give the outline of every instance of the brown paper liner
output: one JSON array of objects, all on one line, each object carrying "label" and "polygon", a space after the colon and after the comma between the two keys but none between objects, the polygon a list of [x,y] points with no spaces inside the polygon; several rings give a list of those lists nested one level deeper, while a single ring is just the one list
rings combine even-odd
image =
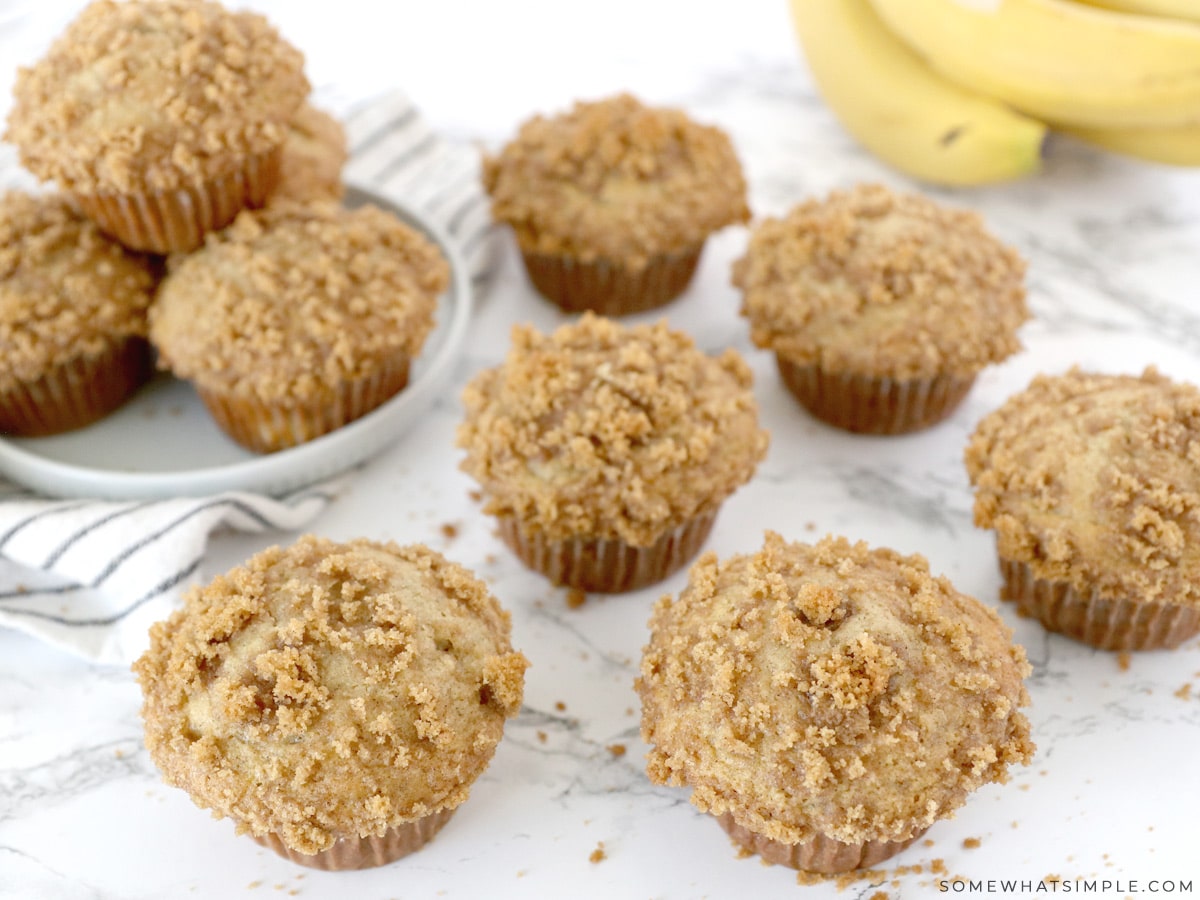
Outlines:
[{"label": "brown paper liner", "polygon": [[657,308],[676,298],[686,289],[694,274],[703,248],[702,244],[684,251],[652,257],[644,268],[636,269],[603,259],[590,262],[584,262],[565,255],[523,253],[525,266],[531,280],[540,294],[568,312],[581,312],[588,310],[607,316],[619,316]]},{"label": "brown paper liner", "polygon": [[372,376],[346,381],[332,401],[285,405],[265,403],[252,396],[248,397],[195,385],[198,394],[222,430],[241,445],[257,452],[270,453],[309,441],[334,430],[368,413],[390,399],[407,385],[410,361],[407,356],[396,358]]},{"label": "brown paper liner", "polygon": [[714,510],[697,516],[666,534],[652,545],[645,547],[632,546],[618,539],[581,538],[551,541],[538,534],[524,533],[513,516],[499,517],[499,535],[527,566],[549,578],[554,584],[599,593],[621,593],[635,590],[664,580],[697,555],[712,528],[718,511]]},{"label": "brown paper liner", "polygon": [[83,427],[101,419],[123,404],[148,378],[151,372],[149,350],[146,340],[140,337],[128,337],[108,345],[99,353],[76,356],[56,366],[36,381],[16,384],[0,392],[0,434],[30,436],[50,435]]},{"label": "brown paper liner", "polygon": [[1000,559],[1000,567],[1004,581],[1001,591],[1001,598],[1016,602],[1020,613],[1038,619],[1046,628],[1100,649],[1124,651],[1176,648],[1184,641],[1200,631],[1200,609],[1170,604],[1144,603],[1126,599],[1102,598],[1090,592],[1081,594],[1071,583],[1038,578],[1026,563]]},{"label": "brown paper liner", "polygon": [[795,844],[785,844],[762,836],[737,823],[729,813],[716,817],[717,821],[736,843],[753,852],[769,863],[783,865],[800,870],[825,874],[838,874],[875,865],[902,851],[923,835],[927,829],[921,829],[910,838],[902,841],[872,841],[850,844],[820,835],[808,841]]},{"label": "brown paper liner", "polygon": [[85,215],[104,231],[130,249],[162,254],[191,251],[203,243],[205,235],[230,223],[242,209],[261,207],[268,199],[279,179],[281,149],[250,156],[240,169],[199,184],[168,190],[115,194],[74,195],[75,200]]},{"label": "brown paper liner", "polygon": [[388,864],[421,849],[438,833],[454,813],[454,808],[439,811],[416,821],[396,826],[379,836],[341,838],[329,849],[313,854],[304,854],[289,848],[277,834],[271,833],[264,836],[252,836],[256,842],[299,865],[327,871],[343,871],[365,869]]},{"label": "brown paper liner", "polygon": [[857,433],[884,434],[901,434],[915,431],[934,425],[949,416],[968,393],[976,376],[937,375],[931,378],[900,380],[891,378],[824,373],[818,365],[797,365],[777,355],[777,363],[784,384],[812,414],[831,425]]}]

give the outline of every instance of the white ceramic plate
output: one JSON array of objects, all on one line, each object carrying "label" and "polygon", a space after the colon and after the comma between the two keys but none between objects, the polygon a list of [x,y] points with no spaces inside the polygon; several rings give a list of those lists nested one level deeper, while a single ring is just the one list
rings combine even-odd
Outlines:
[{"label": "white ceramic plate", "polygon": [[117,412],[84,429],[50,437],[0,439],[0,473],[36,491],[53,496],[140,499],[204,495],[233,490],[279,494],[343,471],[379,452],[412,425],[444,389],[464,344],[472,306],[470,278],[456,249],[438,228],[415,212],[368,191],[348,187],[345,205],[352,208],[370,202],[388,210],[435,241],[450,265],[450,285],[438,302],[435,327],[414,363],[411,382],[403,391],[369,414],[311,442],[272,454],[256,455],[234,443],[219,430],[190,385],[160,374]]}]

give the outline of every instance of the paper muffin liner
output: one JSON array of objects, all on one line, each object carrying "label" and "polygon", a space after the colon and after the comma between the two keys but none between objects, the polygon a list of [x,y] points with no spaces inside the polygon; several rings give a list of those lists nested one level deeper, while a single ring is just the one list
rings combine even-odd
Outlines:
[{"label": "paper muffin liner", "polygon": [[695,272],[703,248],[702,244],[677,253],[661,254],[652,257],[644,268],[636,269],[603,259],[590,262],[581,261],[567,255],[523,253],[525,266],[531,280],[540,294],[569,313],[589,310],[605,316],[619,316],[657,308],[678,297],[687,287]]},{"label": "paper muffin liner", "polygon": [[975,376],[938,375],[930,378],[906,379],[827,373],[816,365],[797,365],[777,354],[777,363],[784,384],[812,414],[831,425],[857,433],[882,434],[900,434],[916,431],[933,425],[948,417],[966,396],[974,382]]},{"label": "paper muffin liner", "polygon": [[311,868],[329,871],[344,871],[366,869],[388,864],[421,849],[438,833],[455,812],[453,808],[436,812],[415,821],[395,826],[380,836],[342,838],[327,850],[312,854],[304,854],[289,848],[277,834],[271,833],[264,836],[253,836],[255,841],[297,864]]},{"label": "paper muffin liner", "polygon": [[348,381],[341,385],[334,398],[305,403],[275,404],[266,403],[253,396],[244,396],[231,391],[212,389],[196,384],[196,390],[210,413],[224,432],[244,447],[262,453],[274,452],[315,439],[367,414],[401,391],[408,383],[410,359],[405,355],[391,360],[373,375]]},{"label": "paper muffin liner", "polygon": [[73,197],[83,213],[100,228],[130,249],[161,254],[190,251],[200,246],[208,232],[219,230],[231,222],[242,209],[262,207],[279,181],[281,150],[276,148],[267,152],[249,156],[240,169],[199,184],[171,190],[135,192],[124,194],[77,194]]},{"label": "paper muffin liner", "polygon": [[151,370],[148,342],[142,337],[127,337],[109,344],[98,353],[77,355],[53,367],[36,381],[16,383],[0,393],[0,433],[21,436],[43,436],[80,428],[101,419],[122,405],[149,377]]},{"label": "paper muffin liner", "polygon": [[549,578],[554,584],[596,593],[624,593],[660,582],[681,568],[697,555],[711,530],[718,511],[714,510],[699,515],[670,531],[649,547],[637,547],[618,539],[580,538],[552,541],[539,534],[523,532],[514,516],[499,517],[499,535],[527,566]]},{"label": "paper muffin liner", "polygon": [[1020,612],[1039,620],[1046,628],[1100,649],[1126,651],[1131,650],[1172,649],[1200,631],[1200,608],[1099,597],[1093,592],[1080,593],[1071,583],[1038,578],[1027,563],[1000,559],[1003,582],[1001,594],[1004,599],[1016,602]]},{"label": "paper muffin liner", "polygon": [[737,823],[729,813],[716,817],[719,824],[737,844],[753,852],[769,863],[783,865],[800,870],[825,874],[838,874],[875,865],[904,850],[924,834],[927,829],[921,829],[910,838],[902,841],[871,841],[849,844],[821,835],[799,844],[787,844],[764,837]]}]

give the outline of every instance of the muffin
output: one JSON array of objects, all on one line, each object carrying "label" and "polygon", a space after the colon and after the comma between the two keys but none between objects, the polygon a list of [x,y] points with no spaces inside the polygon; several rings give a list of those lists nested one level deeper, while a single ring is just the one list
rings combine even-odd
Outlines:
[{"label": "muffin", "polygon": [[342,544],[307,535],[287,549],[271,548],[188,595],[183,608],[151,628],[149,649],[133,666],[143,691],[146,747],[166,782],[187,791],[195,802],[296,863],[322,869],[360,869],[391,862],[427,844],[469,794],[470,785],[486,768],[502,736],[504,722],[520,709],[526,659],[510,647],[510,616],[471,573],[423,546],[400,547],[361,539]]},{"label": "muffin", "polygon": [[308,103],[303,103],[289,124],[282,151],[279,181],[273,197],[304,201],[324,200],[340,202],[344,193],[344,185],[341,178],[342,169],[348,158],[347,143],[344,129],[336,119]]},{"label": "muffin", "polygon": [[483,176],[495,219],[512,226],[529,275],[538,292],[567,311],[591,310],[613,316],[662,306],[684,291],[692,277],[708,235],[728,225],[747,221],[746,188],[740,165],[728,137],[718,128],[696,124],[679,110],[648,108],[627,94],[596,102],[576,104],[570,112],[549,119],[538,115],[521,126],[517,135],[496,157],[484,157]]},{"label": "muffin", "polygon": [[920,196],[896,194],[879,185],[866,185],[800,204],[782,219],[767,219],[753,232],[745,255],[733,265],[733,282],[745,292],[742,312],[749,320],[755,345],[775,352],[783,383],[813,415],[837,427],[861,433],[896,434],[922,429],[945,419],[965,397],[979,371],[1021,349],[1015,331],[1028,318],[1023,281],[1025,266],[1018,254],[988,234],[976,214],[943,208]]},{"label": "muffin", "polygon": [[458,445],[467,451],[461,467],[478,481],[486,498],[484,511],[498,517],[500,536],[527,565],[559,584],[588,591],[617,592],[633,590],[664,579],[694,556],[706,539],[722,502],[750,477],[767,450],[768,434],[759,428],[749,368],[732,349],[713,359],[697,349],[689,337],[662,324],[626,327],[586,312],[582,319],[544,336],[528,326],[516,326],[505,364],[478,374],[463,393],[466,417],[457,434]]},{"label": "muffin", "polygon": [[302,205],[278,202],[261,211],[244,211],[226,231],[210,236],[202,250],[174,262],[150,313],[150,334],[160,366],[193,383],[207,408],[227,435],[253,451],[270,452],[312,440],[370,412],[406,387],[410,365],[432,328],[437,299],[448,283],[448,267],[435,245],[388,213],[370,205],[351,211],[328,204]]},{"label": "muffin", "polygon": [[714,816],[737,843],[774,863],[830,874],[876,864],[908,846],[938,819],[950,817],[981,784],[1006,781],[1008,765],[1029,763],[1034,751],[1028,721],[1019,708],[1030,702],[1022,680],[1032,669],[995,612],[956,590],[945,577],[932,577],[925,559],[828,536],[815,545],[788,542],[768,531],[762,550],[721,563],[709,552],[694,565],[680,598],[664,597],[656,604],[636,686],[642,700],[642,737],[650,746],[646,768],[652,782],[692,788],[691,803]]},{"label": "muffin", "polygon": [[994,529],[1003,580],[1002,595],[1048,628],[1098,648],[1116,650],[1173,648],[1200,630],[1200,390],[1190,384],[1176,383],[1149,367],[1141,376],[1086,373],[1075,368],[1061,376],[1041,376],[980,422],[966,450],[965,463],[975,491],[974,518],[977,526]]},{"label": "muffin", "polygon": [[281,147],[289,121],[309,90],[300,53],[280,38],[262,17],[201,0],[97,0],[84,9],[39,62],[18,72],[6,138],[17,145],[23,164],[39,178],[55,180],[100,227],[130,248],[161,253],[192,250],[201,244],[205,233],[224,226],[245,206],[262,206],[277,182]]},{"label": "muffin", "polygon": [[62,198],[9,192],[0,197],[0,434],[23,436],[46,435],[86,426],[116,409],[145,381],[151,370],[146,340],[147,312],[156,285],[156,268],[148,258],[131,252],[105,236]]}]

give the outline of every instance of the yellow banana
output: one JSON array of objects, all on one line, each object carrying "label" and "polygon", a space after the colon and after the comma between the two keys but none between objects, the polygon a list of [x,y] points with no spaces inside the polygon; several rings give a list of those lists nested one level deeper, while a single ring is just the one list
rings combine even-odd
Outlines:
[{"label": "yellow banana", "polygon": [[869,0],[884,22],[937,70],[963,85],[1042,119],[1103,128],[1159,127],[1200,122],[1200,26],[1188,22],[1120,14],[1064,0]]},{"label": "yellow banana", "polygon": [[1084,141],[1120,154],[1146,160],[1180,166],[1200,166],[1200,124],[1173,128],[1145,129],[1104,129],[1064,126],[1060,129]]},{"label": "yellow banana", "polygon": [[1184,19],[1200,22],[1200,3],[1195,0],[1077,0],[1090,5],[1127,13]]},{"label": "yellow banana", "polygon": [[969,185],[1008,180],[1033,172],[1039,167],[1046,126],[991,101],[961,89],[938,76],[883,26],[865,0],[791,0],[792,17],[815,81],[832,110],[855,138],[887,163],[916,178],[940,184]]}]

